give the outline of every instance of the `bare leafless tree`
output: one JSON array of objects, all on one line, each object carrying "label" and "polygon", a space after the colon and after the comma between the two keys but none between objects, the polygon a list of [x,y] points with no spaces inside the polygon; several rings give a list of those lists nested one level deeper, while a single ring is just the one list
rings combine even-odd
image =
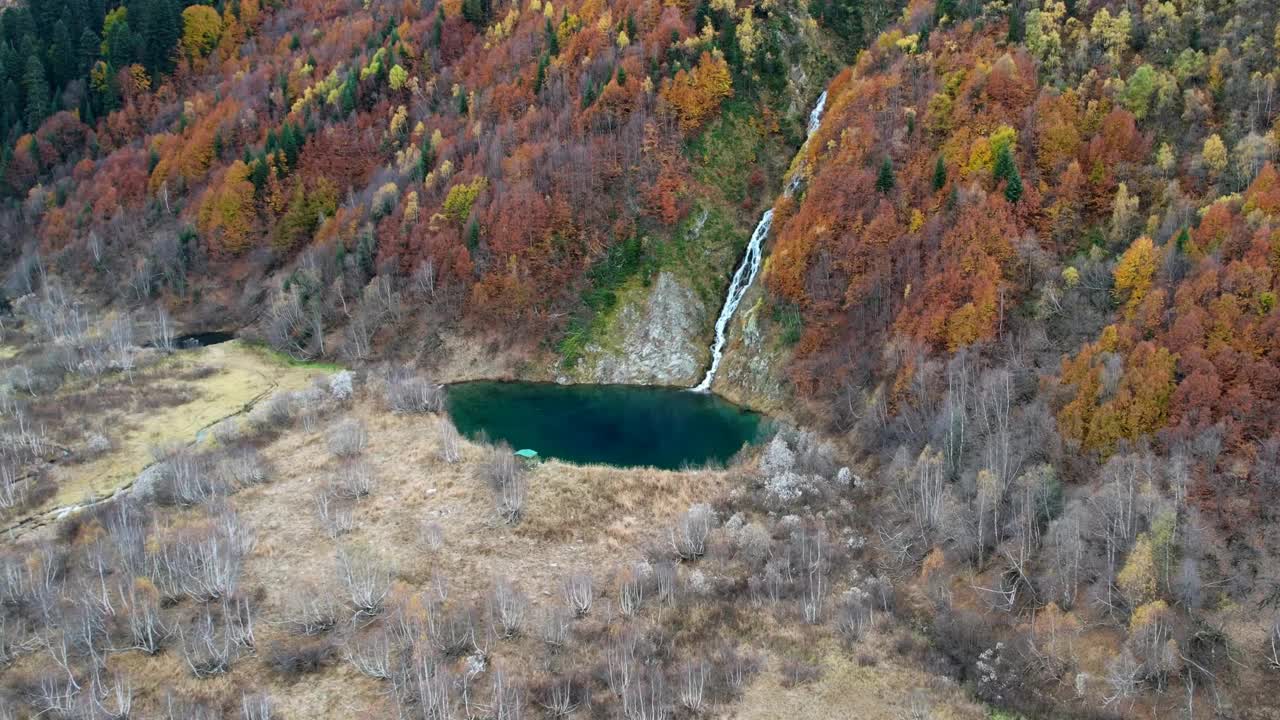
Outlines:
[{"label": "bare leafless tree", "polygon": [[241,489],[260,484],[267,480],[267,468],[258,451],[252,447],[239,447],[222,454],[218,459],[217,470],[225,487]]},{"label": "bare leafless tree", "polygon": [[443,408],[444,396],[443,389],[440,385],[420,376],[414,374],[407,368],[393,368],[388,373],[386,384],[385,397],[388,408],[397,413],[419,413],[438,412]]},{"label": "bare leafless tree", "polygon": [[[227,672],[244,647],[246,633],[239,607],[225,606],[223,612],[216,612],[213,604],[205,604],[197,611],[193,622],[179,626],[180,645],[185,662],[195,677],[206,677]],[[251,631],[246,635],[251,637]]]},{"label": "bare leafless tree", "polygon": [[664,676],[658,668],[646,667],[640,671],[624,697],[624,715],[635,720],[665,720],[672,716],[672,705]]},{"label": "bare leafless tree", "polygon": [[174,504],[186,506],[195,505],[209,500],[226,490],[219,479],[211,470],[206,457],[195,452],[187,445],[173,445],[168,447],[152,449],[152,453],[157,464],[161,485],[161,499],[170,501]]},{"label": "bare leafless tree", "polygon": [[695,660],[684,664],[680,672],[680,704],[687,710],[696,715],[706,710],[706,687],[708,678],[710,674],[710,665],[704,660]]},{"label": "bare leafless tree", "polygon": [[643,604],[650,580],[651,570],[648,566],[633,565],[619,570],[617,574],[617,593],[619,608],[623,615],[630,617],[635,615],[640,609]]},{"label": "bare leafless tree", "polygon": [[592,577],[589,570],[582,569],[571,572],[562,582],[563,595],[567,606],[575,617],[584,617],[590,613],[593,599]]},{"label": "bare leafless tree", "polygon": [[455,425],[448,417],[441,417],[439,421],[440,437],[440,453],[441,459],[450,464],[456,463],[460,458],[460,437]]},{"label": "bare leafless tree", "polygon": [[119,674],[115,674],[109,685],[102,685],[95,682],[95,686],[91,689],[90,696],[95,706],[95,710],[111,720],[128,720],[132,713],[133,693],[132,684],[129,678]]},{"label": "bare leafless tree", "polygon": [[411,670],[411,679],[408,685],[412,690],[412,699],[416,701],[417,715],[425,720],[449,720],[453,717],[452,680],[447,669],[433,657],[426,656],[417,659]]},{"label": "bare leafless tree", "polygon": [[316,489],[313,494],[313,502],[318,520],[328,537],[334,539],[351,531],[354,526],[353,511],[349,504],[338,498],[331,487],[322,487]]},{"label": "bare leafless tree", "polygon": [[162,306],[158,306],[152,324],[152,337],[151,342],[152,346],[165,353],[173,352],[175,348],[175,336],[173,323],[168,313]]},{"label": "bare leafless tree", "polygon": [[541,703],[550,716],[559,718],[568,717],[576,710],[579,704],[578,694],[575,688],[574,678],[570,675],[553,679],[545,689]]},{"label": "bare leafless tree", "polygon": [[507,673],[499,667],[493,674],[491,698],[492,706],[489,716],[496,720],[523,720],[525,713],[525,699],[523,688],[511,680]]},{"label": "bare leafless tree", "polygon": [[527,493],[527,481],[524,470],[516,460],[509,446],[501,444],[491,449],[483,471],[487,483],[493,495],[496,509],[500,517],[509,524],[516,524],[522,514]]},{"label": "bare leafless tree", "polygon": [[164,595],[171,597],[185,595],[195,600],[203,602],[231,596],[236,590],[243,561],[255,543],[252,531],[240,521],[237,514],[228,509],[221,509],[208,520],[189,527],[177,527],[166,533],[167,539],[157,544],[156,550],[149,555],[150,574]]},{"label": "bare leafless tree", "polygon": [[669,533],[670,545],[677,557],[683,560],[692,560],[703,556],[706,551],[706,543],[714,522],[714,511],[707,504],[696,504],[683,513]]},{"label": "bare leafless tree", "polygon": [[391,637],[386,630],[379,628],[364,636],[354,637],[348,642],[344,651],[344,657],[361,673],[373,679],[384,680],[390,679],[394,671]]},{"label": "bare leafless tree", "polygon": [[802,600],[803,615],[807,623],[815,624],[821,621],[824,601],[828,588],[827,576],[829,572],[828,546],[825,531],[819,528],[810,530],[800,531],[793,535],[797,560],[804,582]]},{"label": "bare leafless tree", "polygon": [[1265,655],[1268,667],[1274,670],[1280,670],[1280,618],[1273,620],[1268,631],[1267,644],[1265,651]]},{"label": "bare leafless tree", "polygon": [[444,546],[445,541],[443,529],[439,524],[433,521],[428,521],[421,524],[419,536],[420,542],[423,547],[430,552],[435,553],[439,552]]},{"label": "bare leafless tree", "polygon": [[338,575],[346,590],[350,604],[355,612],[355,619],[373,617],[381,613],[385,599],[390,590],[392,573],[383,561],[364,548],[357,546],[340,548],[337,554]]},{"label": "bare leafless tree", "polygon": [[271,720],[276,717],[274,710],[274,704],[270,696],[264,693],[244,694],[242,696],[240,716],[241,720]]},{"label": "bare leafless tree", "polygon": [[539,627],[539,634],[542,640],[553,649],[563,648],[569,639],[570,621],[571,615],[566,611],[559,608],[548,608],[543,613]]},{"label": "bare leafless tree", "polygon": [[523,631],[529,601],[511,582],[505,579],[496,580],[490,593],[489,606],[492,625],[498,636],[505,639],[517,636]]},{"label": "bare leafless tree", "polygon": [[139,650],[149,655],[153,655],[161,649],[166,639],[170,637],[173,629],[167,623],[162,613],[160,594],[151,581],[144,577],[139,577],[129,581],[124,581],[119,591],[121,608],[120,615],[124,618],[129,648]]},{"label": "bare leafless tree", "polygon": [[331,593],[313,584],[294,585],[286,597],[285,622],[293,632],[307,636],[320,634],[336,626],[338,615],[338,603]]},{"label": "bare leafless tree", "polygon": [[340,458],[349,458],[354,457],[362,453],[368,445],[368,434],[362,421],[355,418],[348,418],[338,422],[331,426],[328,432],[328,446],[331,453]]}]

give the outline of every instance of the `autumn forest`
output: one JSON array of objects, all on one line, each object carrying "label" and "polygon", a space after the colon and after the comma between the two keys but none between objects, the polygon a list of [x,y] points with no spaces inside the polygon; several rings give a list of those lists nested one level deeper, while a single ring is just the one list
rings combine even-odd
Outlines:
[{"label": "autumn forest", "polygon": [[[988,717],[1277,717],[1280,627],[1280,4],[1259,0],[18,0],[0,13],[0,337],[43,338],[43,353],[0,355],[2,395],[37,404],[87,372],[90,314],[233,333],[297,365],[336,364],[385,381],[387,401],[411,382],[388,362],[442,382],[483,378],[690,385],[705,371],[716,312],[761,213],[773,209],[761,272],[730,323],[718,394],[775,416],[786,429],[722,471],[749,489],[713,502],[726,548],[718,585],[689,613],[712,627],[746,628],[772,581],[809,562],[796,626],[828,626],[851,664],[874,614],[893,618],[882,645],[956,687]],[[693,717],[754,702],[746,689],[719,703],[654,705],[580,697],[553,703],[534,682],[527,714],[432,711],[424,698],[398,704],[399,717]],[[3,401],[0,469],[32,463],[20,401]],[[752,566],[728,518],[764,523],[773,542]],[[706,639],[686,626],[671,632],[668,682],[689,689],[689,671],[674,656]],[[34,694],[30,664],[10,674],[0,640],[0,698]],[[625,357],[665,342],[689,356],[681,363]],[[850,586],[822,601],[811,584],[819,566]],[[0,594],[0,619],[35,617],[15,591]],[[881,717],[970,717],[936,704]],[[838,546],[829,559],[812,559],[811,527]],[[485,463],[491,485],[506,491],[516,474]],[[860,606],[868,578],[893,586]],[[820,123],[808,134],[809,112],[825,91]],[[441,412],[439,401],[421,398],[413,412]],[[682,567],[703,554],[676,550]]]}]

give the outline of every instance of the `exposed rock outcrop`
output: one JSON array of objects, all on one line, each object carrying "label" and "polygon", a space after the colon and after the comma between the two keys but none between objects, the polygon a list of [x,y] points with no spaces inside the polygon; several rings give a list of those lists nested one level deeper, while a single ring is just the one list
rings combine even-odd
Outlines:
[{"label": "exposed rock outcrop", "polygon": [[593,382],[690,386],[697,382],[708,360],[708,335],[711,319],[707,308],[694,291],[669,272],[660,272],[649,287],[621,299],[605,339],[588,346],[575,374],[579,379]]}]

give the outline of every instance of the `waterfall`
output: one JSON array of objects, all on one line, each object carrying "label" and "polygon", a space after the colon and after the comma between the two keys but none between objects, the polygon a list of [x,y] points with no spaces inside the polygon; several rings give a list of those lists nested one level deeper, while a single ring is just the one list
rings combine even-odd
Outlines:
[{"label": "waterfall", "polygon": [[825,106],[827,98],[827,91],[824,90],[818,98],[814,107],[811,111],[808,119],[806,140],[818,129]]},{"label": "waterfall", "polygon": [[[708,392],[724,353],[729,323],[749,288],[758,274],[762,262],[764,241],[770,232],[774,212],[771,207],[762,216],[751,236],[743,259],[733,275],[724,304],[715,324],[715,338],[711,348],[711,363],[701,382],[692,389],[696,392]],[[805,144],[819,127],[827,98],[827,93],[824,89],[808,117],[807,131]],[[791,195],[798,185],[800,178],[798,173],[788,181],[784,193]]]}]

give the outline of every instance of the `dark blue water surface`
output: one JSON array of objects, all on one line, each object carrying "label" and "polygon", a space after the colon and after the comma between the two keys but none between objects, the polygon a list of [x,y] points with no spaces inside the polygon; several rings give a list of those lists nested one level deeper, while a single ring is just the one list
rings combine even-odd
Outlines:
[{"label": "dark blue water surface", "polygon": [[710,394],[671,388],[617,385],[559,385],[547,383],[479,381],[450,385],[447,392],[448,410],[460,432],[474,440],[482,434],[492,441],[504,440],[515,449],[529,448],[543,455],[577,463],[601,463],[626,467],[647,466],[669,469],[725,462],[745,444],[756,442],[761,430],[761,416]]}]

